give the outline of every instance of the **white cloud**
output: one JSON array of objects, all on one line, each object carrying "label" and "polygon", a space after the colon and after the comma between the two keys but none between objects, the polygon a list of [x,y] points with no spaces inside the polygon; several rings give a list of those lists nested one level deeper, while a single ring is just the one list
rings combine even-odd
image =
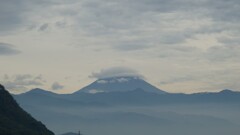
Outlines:
[{"label": "white cloud", "polygon": [[93,94],[105,92],[101,90],[97,90],[93,89],[88,91],[90,92],[89,93]]},{"label": "white cloud", "polygon": [[102,84],[107,84],[109,82],[105,80],[98,80],[97,83]]},{"label": "white cloud", "polygon": [[91,73],[93,74],[89,77],[100,79],[102,79],[112,77],[122,77],[127,76],[138,77],[142,77],[138,72],[130,68],[124,67],[112,67],[114,68],[103,69],[99,72],[95,73],[97,72]]},{"label": "white cloud", "polygon": [[116,80],[121,83],[127,82],[130,81],[126,78],[120,78]]},{"label": "white cloud", "polygon": [[48,29],[49,28],[49,24],[47,23],[42,24],[39,28],[39,31],[44,31]]}]

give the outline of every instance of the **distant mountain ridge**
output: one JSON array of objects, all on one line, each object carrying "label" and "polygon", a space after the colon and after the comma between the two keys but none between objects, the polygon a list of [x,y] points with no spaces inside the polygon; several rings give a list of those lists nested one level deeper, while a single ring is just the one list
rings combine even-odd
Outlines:
[{"label": "distant mountain ridge", "polygon": [[21,108],[18,105],[8,92],[5,89],[1,84],[0,87],[0,134],[3,135],[54,135],[53,132],[49,131],[41,122],[37,121],[33,118],[26,112]]},{"label": "distant mountain ridge", "polygon": [[[151,133],[153,135],[158,135],[162,133],[167,135],[171,134],[184,135],[189,133],[199,135],[205,134],[209,135],[211,134],[226,135],[224,134],[238,135],[238,128],[230,118],[226,117],[229,113],[235,116],[234,120],[238,121],[239,114],[238,107],[240,103],[240,92],[236,92],[231,90],[224,90],[217,92],[208,92],[188,94],[178,93],[163,93],[157,89],[150,90],[140,85],[130,85],[127,83],[136,84],[143,84],[149,86],[148,84],[136,78],[123,78],[109,78],[111,79],[98,80],[89,85],[77,92],[69,94],[58,94],[48,91],[40,89],[34,89],[28,92],[13,96],[19,102],[22,107],[37,118],[42,120],[58,134],[68,131],[75,131],[80,130],[87,134],[98,134],[102,135],[109,134],[121,135],[123,134],[130,135],[134,134],[143,135]],[[90,91],[99,86],[103,91]],[[126,90],[122,89],[126,86],[131,86]],[[224,115],[215,115],[219,113],[224,113]],[[114,86],[119,86],[122,88],[118,89]],[[196,134],[195,129],[199,131]]]},{"label": "distant mountain ridge", "polygon": [[[235,103],[233,102],[240,103],[240,92],[229,90],[223,90],[219,92],[208,92],[188,94],[178,93],[170,93],[160,94],[152,92],[149,92],[140,88],[135,88],[137,89],[126,91],[100,92],[94,93],[78,92],[80,91],[70,94],[58,94],[48,91],[40,89],[34,89],[28,92],[17,95],[14,95],[15,99],[20,103],[27,104],[31,104],[36,103],[34,104],[44,105],[44,103],[48,103],[48,105],[57,106],[61,103],[62,105],[66,105],[91,106],[97,106],[120,105],[147,105],[171,104],[188,103],[186,104],[199,103]],[[32,102],[28,103],[30,99]]]},{"label": "distant mountain ridge", "polygon": [[25,104],[29,104],[28,101],[29,100],[36,104],[48,103],[50,105],[59,105],[60,102],[64,105],[70,104],[87,106],[91,105],[96,106],[100,105],[101,106],[117,104],[123,104],[127,105],[136,104],[141,105],[152,104],[179,103],[196,103],[219,102],[223,103],[236,102],[240,102],[240,92],[236,92],[228,89],[223,90],[219,92],[206,92],[189,94],[177,93],[168,93],[164,91],[159,89],[145,81],[140,77],[124,76],[118,77],[110,77],[97,80],[83,88],[71,94],[59,94],[49,91],[38,88],[30,90],[30,91],[14,96],[19,102]]},{"label": "distant mountain ridge", "polygon": [[34,95],[32,94],[37,95],[56,95],[56,93],[42,89],[38,88],[34,88],[36,89],[33,89],[27,92],[19,94],[22,95],[22,94],[25,95]]},{"label": "distant mountain ridge", "polygon": [[[130,132],[135,132],[135,129],[142,126],[141,133],[143,133],[146,126],[150,129],[157,126],[153,131],[162,131],[166,128],[165,134],[172,130],[170,127],[180,128],[173,132],[182,132],[178,135],[184,135],[182,128],[188,129],[198,129],[204,125],[205,135],[209,130],[214,135],[220,128],[222,133],[218,135],[225,135],[223,130],[232,135],[238,135],[236,134],[231,134],[232,130],[235,133],[237,129],[235,125],[232,125],[232,122],[220,117],[215,117],[215,115],[205,115],[193,114],[184,114],[171,112],[173,107],[175,111],[182,108],[180,106],[188,106],[187,109],[191,111],[197,108],[198,109],[204,107],[203,112],[211,108],[222,106],[221,111],[231,106],[239,106],[240,102],[240,92],[236,92],[228,90],[212,93],[179,94],[168,93],[166,94],[160,94],[148,92],[141,89],[136,89],[131,91],[127,91],[105,92],[92,94],[83,92],[70,94],[37,94],[34,92],[30,92],[23,94],[13,96],[19,102],[21,106],[37,118],[42,120],[57,133],[63,133],[67,131],[76,131],[80,129],[84,129],[83,132],[93,132],[97,134],[104,131],[111,130],[111,134],[114,134],[114,129],[126,129]],[[159,108],[160,111],[155,112],[154,108]],[[43,90],[39,93],[45,93]],[[139,132],[138,135],[144,135]],[[119,132],[115,135],[121,135]],[[193,133],[194,130],[190,132]]]}]

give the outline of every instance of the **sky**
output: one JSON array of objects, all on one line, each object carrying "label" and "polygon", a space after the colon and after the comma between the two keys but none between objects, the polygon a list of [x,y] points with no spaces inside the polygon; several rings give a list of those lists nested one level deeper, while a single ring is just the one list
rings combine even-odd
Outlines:
[{"label": "sky", "polygon": [[182,92],[187,93],[219,91],[223,89],[229,89],[240,91],[240,37],[240,0],[234,0],[117,0],[0,0],[0,82],[12,93],[21,93],[37,87],[52,91],[58,93],[71,93],[87,85],[100,77],[108,76],[112,74],[123,75],[128,74],[142,76],[149,82],[159,88],[168,92]]}]

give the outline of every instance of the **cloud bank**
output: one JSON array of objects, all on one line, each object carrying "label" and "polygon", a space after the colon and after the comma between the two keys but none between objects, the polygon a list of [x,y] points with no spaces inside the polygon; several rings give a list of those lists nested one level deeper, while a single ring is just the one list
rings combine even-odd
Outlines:
[{"label": "cloud bank", "polygon": [[[103,70],[99,72],[94,72],[92,76],[98,78],[109,76],[113,76],[108,74],[121,74],[117,72],[100,74],[101,72],[105,72],[106,68],[118,65],[127,65],[141,72],[153,82],[163,89],[169,89],[173,91],[184,91],[193,89],[204,86],[208,86],[198,90],[218,90],[224,88],[239,89],[238,82],[240,78],[237,75],[240,68],[240,42],[239,38],[240,32],[240,0],[235,0],[153,0],[55,0],[2,0],[0,6],[0,40],[2,43],[0,46],[0,56],[18,54],[20,50],[24,50],[25,54],[20,57],[1,57],[1,66],[0,73],[9,72],[19,74],[26,72],[36,73],[43,72],[52,79],[50,82],[55,82],[54,77],[57,74],[60,76],[73,76],[81,70],[81,83],[76,78],[74,82],[68,82],[70,87],[78,84],[83,86],[92,80],[84,80],[91,72],[96,71]],[[201,79],[202,76],[208,76],[207,82]],[[223,83],[214,85],[209,80]],[[9,69],[9,64],[13,67],[20,67],[17,69]],[[71,65],[71,68],[66,70],[66,65]],[[57,68],[62,73],[55,73]],[[223,73],[219,74],[208,75],[217,72]],[[15,47],[6,43],[13,43]],[[46,88],[52,87],[50,83]],[[65,60],[64,63],[59,60],[55,59]],[[75,61],[82,61],[78,63]]]},{"label": "cloud bank", "polygon": [[20,51],[15,48],[15,46],[7,43],[1,43],[0,41],[0,55],[13,55],[21,53],[20,52]]},{"label": "cloud bank", "polygon": [[53,91],[54,90],[59,90],[64,88],[65,87],[57,82],[54,82],[51,87]]},{"label": "cloud bank", "polygon": [[111,68],[103,69],[99,72],[94,72],[89,76],[92,78],[101,79],[113,77],[122,77],[126,76],[131,77],[139,77],[143,78],[143,76],[139,74],[136,70],[130,68],[124,67],[113,67]]},{"label": "cloud bank", "polygon": [[12,91],[10,92],[17,92],[17,93],[26,91],[32,88],[37,88],[35,87],[43,86],[45,82],[45,81],[42,77],[41,75],[33,76],[35,75],[25,74],[21,74],[10,76],[6,74],[5,74],[3,78],[2,83],[6,88],[7,89]]}]

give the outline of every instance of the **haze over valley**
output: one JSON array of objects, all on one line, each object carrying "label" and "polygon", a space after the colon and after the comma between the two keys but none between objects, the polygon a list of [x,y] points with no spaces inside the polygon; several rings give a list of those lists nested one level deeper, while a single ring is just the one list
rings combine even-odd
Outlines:
[{"label": "haze over valley", "polygon": [[0,135],[134,135],[239,135],[240,131],[240,61],[240,0],[0,0]]},{"label": "haze over valley", "polygon": [[174,93],[170,93],[156,88],[139,77],[121,76],[119,77],[110,77],[97,80],[89,85],[73,93],[67,94],[58,94],[48,91],[40,89],[34,89],[24,93],[14,96],[23,108],[32,114],[33,116],[42,121],[52,130],[58,134],[68,131],[76,131],[80,130],[84,134],[93,134],[103,135],[107,134],[122,135],[143,135],[145,134],[158,135],[159,133],[169,135],[177,135],[194,134],[198,135],[205,134],[214,134],[223,135],[227,134],[236,135],[239,133],[240,118],[239,119],[240,106],[240,92],[229,90],[224,90],[212,93],[196,93],[192,94]]}]

